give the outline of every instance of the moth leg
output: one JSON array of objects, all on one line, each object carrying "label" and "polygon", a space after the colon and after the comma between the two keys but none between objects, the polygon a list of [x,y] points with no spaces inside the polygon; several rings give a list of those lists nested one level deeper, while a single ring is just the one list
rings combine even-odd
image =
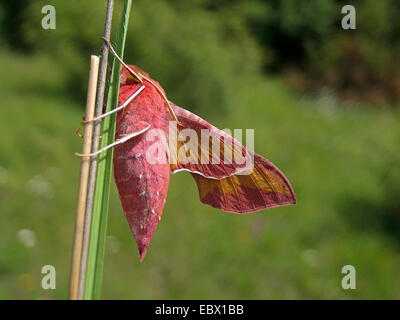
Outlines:
[{"label": "moth leg", "polygon": [[92,119],[91,120],[83,121],[82,124],[86,124],[91,122],[98,121],[118,111],[123,109],[137,96],[145,89],[145,85],[142,85],[139,89],[132,94],[122,105],[110,111]]},{"label": "moth leg", "polygon": [[82,128],[78,128],[75,132],[76,136],[77,136],[82,139],[83,139],[83,136],[80,131],[81,129]]},{"label": "moth leg", "polygon": [[148,125],[148,126],[141,130],[127,135],[122,138],[117,140],[113,143],[93,153],[86,154],[74,153],[79,157],[89,157],[96,156],[104,151],[123,143],[137,136],[146,131],[150,128],[150,125]]},{"label": "moth leg", "polygon": [[81,131],[81,128],[78,128],[75,132],[76,136],[77,136],[82,139],[83,139],[83,136],[80,131]]},{"label": "moth leg", "polygon": [[123,61],[118,55],[108,40],[103,37],[103,40],[109,48],[113,56],[131,73],[131,75],[135,77],[141,83],[143,83],[143,79],[145,79],[153,85],[165,101],[168,107],[168,109],[173,119],[179,124],[181,124],[180,123],[169,101],[162,90],[149,78],[141,73],[137,73],[134,71],[125,63]]}]

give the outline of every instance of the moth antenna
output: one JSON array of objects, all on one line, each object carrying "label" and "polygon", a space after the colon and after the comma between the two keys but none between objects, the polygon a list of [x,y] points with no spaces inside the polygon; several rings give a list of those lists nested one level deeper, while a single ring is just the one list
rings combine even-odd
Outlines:
[{"label": "moth antenna", "polygon": [[137,96],[145,89],[145,85],[142,85],[139,89],[132,94],[122,105],[110,111],[92,119],[91,120],[83,121],[82,124],[86,124],[91,122],[98,121],[118,111],[123,109]]},{"label": "moth antenna", "polygon": [[160,94],[167,104],[169,111],[174,120],[179,124],[181,124],[180,123],[174,111],[171,106],[169,101],[163,92],[151,79],[146,76],[141,74],[142,78],[146,79],[149,82],[155,87],[159,94]]},{"label": "moth antenna", "polygon": [[110,42],[106,38],[102,37],[103,40],[106,44],[114,57],[130,72],[132,76],[134,76],[140,83],[144,83],[143,82],[142,78],[125,63],[123,61],[118,55],[115,51],[113,47]]},{"label": "moth antenna", "polygon": [[96,156],[104,151],[123,143],[139,135],[147,130],[152,126],[148,125],[147,127],[137,132],[127,135],[111,144],[93,153],[86,154],[74,153],[79,157],[91,157]]}]

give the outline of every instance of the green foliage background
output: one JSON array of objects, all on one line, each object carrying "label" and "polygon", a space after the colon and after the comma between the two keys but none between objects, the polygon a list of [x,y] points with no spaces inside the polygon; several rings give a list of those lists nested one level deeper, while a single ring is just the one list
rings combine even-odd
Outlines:
[{"label": "green foliage background", "polygon": [[[340,26],[341,8],[347,1],[282,0],[278,1],[138,0],[133,3],[125,60],[141,67],[161,83],[172,101],[197,113],[219,127],[255,129],[255,149],[283,170],[292,183],[298,198],[298,205],[242,216],[221,212],[199,203],[196,187],[190,176],[183,173],[172,177],[164,214],[144,262],[140,264],[114,185],[111,203],[109,233],[104,282],[104,298],[236,298],[251,299],[282,298],[400,298],[400,214],[399,117],[397,105],[400,90],[399,65],[399,2],[391,0],[353,2],[357,10],[357,31],[344,31]],[[84,108],[90,54],[97,53],[101,45],[106,1],[26,1],[0,1],[0,285],[0,298],[66,298],[67,292],[79,163],[73,152],[80,150],[81,141],[75,136]],[[57,270],[57,289],[49,292],[41,288],[41,266],[53,264]],[[357,272],[357,290],[342,290],[340,269],[347,264],[355,265]],[[42,30],[41,7],[52,3],[57,11],[57,30]],[[20,229],[31,229],[36,235],[35,247],[27,247],[16,237]],[[117,0],[113,21],[117,27],[123,2]]]}]

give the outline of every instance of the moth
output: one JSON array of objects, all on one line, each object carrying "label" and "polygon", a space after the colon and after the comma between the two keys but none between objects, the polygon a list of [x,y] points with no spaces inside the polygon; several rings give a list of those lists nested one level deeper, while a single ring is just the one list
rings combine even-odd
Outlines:
[{"label": "moth", "polygon": [[[137,244],[141,262],[145,256],[154,232],[161,218],[168,192],[170,174],[186,170],[191,174],[197,185],[201,202],[223,211],[244,214],[274,207],[295,204],[296,198],[292,187],[282,172],[270,162],[261,156],[247,149],[231,136],[189,111],[179,107],[168,100],[162,87],[146,73],[136,66],[124,64],[121,74],[119,104],[124,106],[117,114],[117,118],[115,138],[117,142],[115,146],[113,159],[115,180],[122,206],[133,236]],[[194,133],[199,137],[203,134],[209,133],[201,144],[195,139],[178,139],[188,131]],[[236,155],[242,161],[234,161]],[[172,135],[179,138],[171,139]]]}]

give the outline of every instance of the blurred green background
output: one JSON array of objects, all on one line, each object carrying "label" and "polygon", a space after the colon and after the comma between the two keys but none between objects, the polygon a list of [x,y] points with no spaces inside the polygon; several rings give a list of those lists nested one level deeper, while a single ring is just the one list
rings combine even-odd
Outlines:
[{"label": "blurred green background", "polygon": [[[263,299],[400,298],[400,118],[398,101],[400,93],[400,3],[396,0],[337,1],[282,0],[278,1],[134,0],[128,36],[125,60],[140,67],[161,83],[172,102],[195,112],[220,128],[255,128],[255,150],[276,164],[292,182],[299,204],[243,216],[221,212],[200,203],[194,180],[186,173],[173,175],[164,214],[143,263],[139,263],[138,253],[113,185],[102,297],[110,299]],[[99,54],[107,1],[90,0],[80,1],[21,0],[0,2],[0,299],[63,299],[67,296],[79,167],[79,160],[73,153],[81,149],[81,141],[75,134],[84,111],[90,54]],[[341,7],[352,3],[357,9],[357,30],[342,30]],[[49,263],[57,269],[57,290],[43,290],[41,268]],[[349,263],[357,270],[357,290],[343,290],[341,268]],[[56,6],[56,30],[43,30],[41,8],[48,3]],[[115,0],[113,40],[122,7],[122,0]]]}]

